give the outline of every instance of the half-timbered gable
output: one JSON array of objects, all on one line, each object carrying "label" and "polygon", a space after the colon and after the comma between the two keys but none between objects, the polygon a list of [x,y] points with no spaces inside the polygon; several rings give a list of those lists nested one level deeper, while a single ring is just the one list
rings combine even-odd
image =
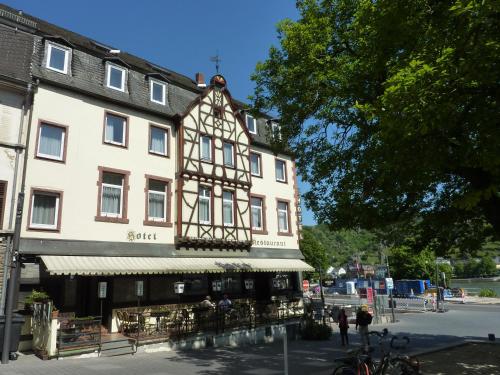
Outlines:
[{"label": "half-timbered gable", "polygon": [[237,109],[233,104],[223,76],[215,76],[206,91],[188,110],[181,120],[179,143],[179,159],[177,245],[188,247],[212,247],[249,248],[251,243],[251,234],[249,196],[251,184],[249,157],[250,138],[245,125]]}]

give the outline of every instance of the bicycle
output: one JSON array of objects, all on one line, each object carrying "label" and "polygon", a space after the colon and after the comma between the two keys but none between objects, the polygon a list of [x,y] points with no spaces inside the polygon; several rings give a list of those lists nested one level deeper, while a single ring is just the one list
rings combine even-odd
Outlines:
[{"label": "bicycle", "polygon": [[[349,352],[351,356],[336,359],[335,362],[341,362],[333,371],[333,375],[415,375],[420,374],[419,369],[419,363],[417,358],[399,354],[395,354],[390,351],[385,351],[383,341],[389,333],[385,328],[382,332],[374,331],[369,332],[369,334],[378,336],[378,341],[382,356],[381,361],[374,361],[370,353],[374,351],[372,347],[367,351],[363,348]],[[400,339],[396,336],[391,338],[390,347],[397,350],[404,349],[409,342],[409,337],[403,337],[404,345],[395,345]]]}]

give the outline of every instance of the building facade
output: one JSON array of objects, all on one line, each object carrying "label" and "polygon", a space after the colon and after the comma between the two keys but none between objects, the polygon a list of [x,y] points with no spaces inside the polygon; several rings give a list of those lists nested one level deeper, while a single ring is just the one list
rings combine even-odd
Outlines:
[{"label": "building facade", "polygon": [[[35,88],[26,144],[25,194],[20,249],[25,267],[22,272],[20,300],[34,288],[46,290],[59,310],[84,316],[100,314],[99,287],[107,289],[103,302],[103,323],[113,331],[113,309],[141,304],[148,305],[201,301],[206,294],[218,300],[224,292],[232,297],[262,300],[301,294],[300,272],[312,269],[305,263],[299,249],[300,227],[300,204],[293,158],[286,150],[276,151],[271,138],[279,133],[279,123],[264,115],[252,117],[242,103],[233,99],[224,76],[216,74],[207,85],[201,74],[192,79],[30,16],[20,15],[10,8],[2,7],[3,11],[32,24],[25,36],[31,38],[32,52],[29,56],[29,81]],[[183,295],[175,294],[175,282],[185,284]],[[10,181],[9,173],[2,171],[1,181]],[[8,127],[13,134],[19,129],[9,123]]]}]

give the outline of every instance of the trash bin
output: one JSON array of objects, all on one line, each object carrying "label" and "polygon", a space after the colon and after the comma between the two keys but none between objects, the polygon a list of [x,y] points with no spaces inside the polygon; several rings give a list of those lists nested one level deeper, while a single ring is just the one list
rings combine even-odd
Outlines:
[{"label": "trash bin", "polygon": [[[21,329],[24,323],[25,319],[24,315],[17,314],[13,314],[12,321],[12,325],[10,339],[10,352],[16,352],[18,349],[20,338],[21,333]],[[3,350],[3,343],[5,324],[5,316],[0,314],[0,352],[4,351]]]}]

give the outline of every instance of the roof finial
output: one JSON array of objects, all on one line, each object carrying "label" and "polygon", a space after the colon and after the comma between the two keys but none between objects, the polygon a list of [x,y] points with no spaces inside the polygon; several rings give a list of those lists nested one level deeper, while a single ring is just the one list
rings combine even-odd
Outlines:
[{"label": "roof finial", "polygon": [[219,55],[218,50],[217,51],[215,56],[210,57],[210,61],[215,62],[216,72],[218,74],[219,74],[220,62],[222,61]]}]

